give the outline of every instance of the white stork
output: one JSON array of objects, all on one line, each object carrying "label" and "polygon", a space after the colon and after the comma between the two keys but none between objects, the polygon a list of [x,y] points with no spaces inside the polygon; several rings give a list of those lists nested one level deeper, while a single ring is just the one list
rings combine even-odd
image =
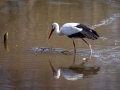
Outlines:
[{"label": "white stork", "polygon": [[86,38],[94,40],[98,38],[100,36],[96,33],[97,32],[84,25],[79,23],[65,23],[60,29],[59,31],[59,26],[57,22],[56,24],[56,22],[52,24],[52,29],[49,35],[49,36],[48,40],[50,38],[54,30],[55,32],[56,30],[56,34],[61,35],[59,36],[64,35],[65,35],[69,37],[70,38],[72,38],[73,43],[74,47],[74,51],[76,54],[76,48],[75,43],[73,38],[81,38],[89,47],[92,53],[92,49],[90,44],[85,40],[82,38]]}]

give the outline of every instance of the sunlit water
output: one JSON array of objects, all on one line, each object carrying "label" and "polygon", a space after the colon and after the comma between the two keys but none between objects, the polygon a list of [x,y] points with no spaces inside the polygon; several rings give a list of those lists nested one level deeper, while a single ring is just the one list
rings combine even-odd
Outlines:
[{"label": "sunlit water", "polygon": [[[0,37],[1,35],[0,42],[1,42],[0,47],[0,90],[119,90],[120,88],[120,77],[119,79],[120,73],[120,13],[120,0],[64,0],[66,1],[60,0],[9,0],[0,0]],[[86,25],[96,30],[100,36],[100,38],[96,40],[92,40],[86,39],[92,46],[93,51],[91,55],[89,48],[81,39],[76,39],[76,43],[77,51],[75,56],[74,52],[72,42],[68,37],[62,36],[57,36],[54,32],[52,36],[48,41],[48,36],[51,29],[51,24],[56,21],[60,26],[67,22],[78,22]],[[4,35],[7,31],[9,34],[8,42],[4,44]]]}]

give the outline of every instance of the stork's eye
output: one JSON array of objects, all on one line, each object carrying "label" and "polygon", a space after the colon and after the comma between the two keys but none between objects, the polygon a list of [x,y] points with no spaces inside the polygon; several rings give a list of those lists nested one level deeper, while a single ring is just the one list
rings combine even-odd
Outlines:
[{"label": "stork's eye", "polygon": [[53,29],[53,24],[52,27]]}]

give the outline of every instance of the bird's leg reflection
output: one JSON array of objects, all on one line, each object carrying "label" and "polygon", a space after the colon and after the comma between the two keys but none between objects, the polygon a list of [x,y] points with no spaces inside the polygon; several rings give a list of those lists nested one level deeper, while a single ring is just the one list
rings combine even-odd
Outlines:
[{"label": "bird's leg reflection", "polygon": [[89,57],[85,58],[82,59],[87,62],[87,61],[91,59],[91,54]]},{"label": "bird's leg reflection", "polygon": [[[85,63],[86,62],[90,59],[88,58],[86,58],[85,62],[82,63],[81,62],[80,66],[84,66]],[[75,65],[76,55],[75,53],[74,56],[74,57],[72,65]]]},{"label": "bird's leg reflection", "polygon": [[[92,53],[90,53],[89,57],[85,58],[82,59],[87,62],[87,61],[91,59]],[[76,53],[74,53],[73,64],[75,64],[76,57]]]},{"label": "bird's leg reflection", "polygon": [[49,59],[49,62],[53,72],[57,72],[56,71],[52,65],[51,61]]}]

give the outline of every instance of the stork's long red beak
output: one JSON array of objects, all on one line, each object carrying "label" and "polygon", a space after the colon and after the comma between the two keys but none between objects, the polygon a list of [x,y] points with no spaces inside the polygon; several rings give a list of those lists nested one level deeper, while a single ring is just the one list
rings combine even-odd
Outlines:
[{"label": "stork's long red beak", "polygon": [[52,29],[49,35],[49,39],[48,37],[49,40],[51,36],[54,30],[55,29]]}]

